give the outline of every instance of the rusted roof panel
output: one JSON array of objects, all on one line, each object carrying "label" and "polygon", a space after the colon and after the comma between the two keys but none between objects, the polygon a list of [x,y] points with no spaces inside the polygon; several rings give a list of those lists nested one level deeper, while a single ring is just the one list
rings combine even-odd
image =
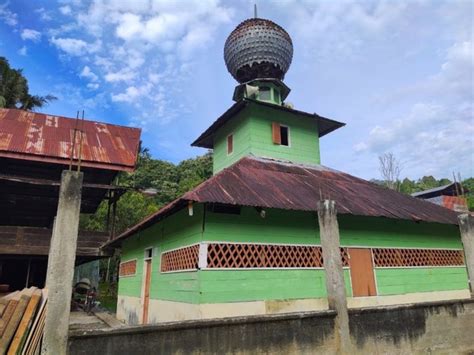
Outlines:
[{"label": "rusted roof panel", "polygon": [[[63,164],[68,164],[70,157],[75,128],[80,129],[84,132],[82,140],[82,165],[95,168],[130,171],[134,169],[136,161],[141,133],[140,129],[85,120],[81,121],[76,119],[31,112],[15,109],[0,109],[0,156],[21,159],[41,161]],[[73,159],[78,159],[79,155],[80,134],[76,134],[76,145]]]},{"label": "rusted roof panel", "polygon": [[268,208],[309,211],[316,211],[318,201],[322,199],[331,199],[335,201],[339,214],[380,217],[449,224],[457,224],[457,214],[449,209],[406,195],[339,171],[316,165],[296,164],[262,158],[246,157],[212,177],[194,189],[150,216],[121,235],[114,242],[126,238],[134,233],[147,227],[164,217],[185,206],[188,201],[217,203]]}]

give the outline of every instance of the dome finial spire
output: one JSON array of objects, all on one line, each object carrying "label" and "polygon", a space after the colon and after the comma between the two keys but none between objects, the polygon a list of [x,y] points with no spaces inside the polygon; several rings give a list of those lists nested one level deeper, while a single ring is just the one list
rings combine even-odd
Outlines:
[{"label": "dome finial spire", "polygon": [[254,7],[254,17],[255,19],[258,18],[257,11],[257,5],[255,2]]},{"label": "dome finial spire", "polygon": [[[234,29],[228,37],[224,46],[224,57],[227,68],[233,77],[240,83],[245,83],[258,78],[274,79],[283,80],[292,60],[293,52],[293,48],[292,41],[288,33],[280,26],[269,20],[255,17],[245,20]],[[257,16],[255,4],[254,8],[255,16]]]}]

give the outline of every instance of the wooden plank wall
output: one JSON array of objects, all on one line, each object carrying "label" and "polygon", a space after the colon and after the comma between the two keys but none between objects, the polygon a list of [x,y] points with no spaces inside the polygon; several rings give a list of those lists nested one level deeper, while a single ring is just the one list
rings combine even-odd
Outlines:
[{"label": "wooden plank wall", "polygon": [[[0,255],[4,254],[27,255],[48,255],[50,242],[52,233],[52,229],[31,227],[4,226],[0,226]],[[110,251],[101,251],[99,247],[109,240],[108,233],[94,232],[80,232],[78,239],[77,252],[77,256],[107,256]]]}]

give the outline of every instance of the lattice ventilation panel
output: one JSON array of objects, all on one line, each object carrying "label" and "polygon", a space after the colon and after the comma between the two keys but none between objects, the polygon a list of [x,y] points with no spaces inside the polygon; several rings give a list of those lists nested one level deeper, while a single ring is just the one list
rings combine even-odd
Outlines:
[{"label": "lattice ventilation panel", "polygon": [[136,264],[137,264],[136,260],[132,260],[130,261],[124,262],[120,264],[119,271],[119,275],[120,277],[127,276],[135,275],[136,273]]},{"label": "lattice ventilation panel", "polygon": [[198,269],[199,245],[194,245],[192,246],[186,247],[163,253],[161,260],[161,271],[163,272]]},{"label": "lattice ventilation panel", "polygon": [[341,255],[342,261],[342,266],[345,267],[349,267],[349,257],[348,253],[347,248],[340,248]]},{"label": "lattice ventilation panel", "polygon": [[[322,247],[317,246],[271,245],[259,244],[240,244],[218,243],[213,243],[208,245],[207,263],[207,268],[319,268],[323,267]],[[347,251],[341,247],[341,255],[344,267],[348,265]]]},{"label": "lattice ventilation panel", "polygon": [[460,266],[464,265],[464,256],[462,250],[449,250],[427,249],[399,249],[377,248],[373,248],[373,254],[375,267],[406,267],[429,266]]}]

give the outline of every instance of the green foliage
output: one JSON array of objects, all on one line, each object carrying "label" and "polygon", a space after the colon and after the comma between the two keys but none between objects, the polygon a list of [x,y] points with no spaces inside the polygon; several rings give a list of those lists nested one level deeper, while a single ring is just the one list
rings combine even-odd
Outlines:
[{"label": "green foliage", "polygon": [[[115,229],[117,234],[122,232],[140,221],[146,216],[156,211],[159,208],[152,198],[146,196],[139,192],[133,191],[128,191],[122,196],[117,204],[117,209],[115,218]],[[103,201],[94,215],[82,215],[80,222],[80,229],[85,230],[105,231],[106,229],[108,205],[108,201]]]},{"label": "green foliage", "polygon": [[[177,165],[161,160],[153,159],[149,153],[148,149],[144,148],[140,152],[135,172],[121,174],[118,178],[118,184],[131,189],[118,200],[115,227],[116,235],[122,232],[165,205],[201,183],[212,175],[212,154],[208,153],[202,156],[185,160]],[[108,204],[105,200],[94,215],[81,215],[80,229],[87,230],[104,231],[108,228],[106,224]],[[141,192],[148,189],[156,189],[157,193],[153,196],[147,196]]]},{"label": "green foliage", "polygon": [[150,155],[147,149],[142,149],[140,155],[136,171],[132,173],[124,174],[120,177],[120,184],[141,191],[152,188],[157,190],[157,194],[154,198],[155,203],[160,207],[168,203],[196,186],[208,178],[212,175],[212,154],[210,153],[191,159],[187,159],[176,165],[166,161],[153,159]]},{"label": "green foliage", "polygon": [[195,187],[212,176],[212,156],[211,152],[193,159],[188,159],[181,162],[177,167],[178,175],[179,179],[178,186],[178,195],[181,195]]},{"label": "green foliage", "polygon": [[400,192],[407,194],[411,194],[412,192],[416,191],[416,182],[411,180],[407,178],[405,178],[400,184]]},{"label": "green foliage", "polygon": [[469,211],[474,211],[474,178],[472,177],[463,181],[463,187],[467,189],[469,192],[467,195],[467,199]]},{"label": "green foliage", "polygon": [[32,95],[29,93],[29,89],[27,79],[24,77],[21,69],[12,69],[9,64],[8,60],[4,57],[0,57],[0,107],[5,108],[17,108],[27,110],[31,110],[42,107],[46,104],[56,99],[56,97],[49,95],[44,96]]}]

